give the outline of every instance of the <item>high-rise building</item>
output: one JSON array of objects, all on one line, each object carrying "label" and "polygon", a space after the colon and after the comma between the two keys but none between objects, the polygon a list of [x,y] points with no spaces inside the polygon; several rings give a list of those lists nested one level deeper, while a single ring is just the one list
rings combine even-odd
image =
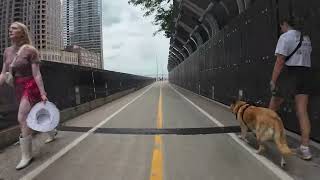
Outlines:
[{"label": "high-rise building", "polygon": [[21,22],[27,25],[30,31],[34,46],[40,51],[41,59],[51,61],[61,61],[61,55],[60,51],[62,48],[62,39],[61,2],[60,0],[0,0],[0,45],[1,55],[6,47],[10,46],[10,42],[8,33],[8,29],[11,23],[15,21]]},{"label": "high-rise building", "polygon": [[77,54],[77,57],[78,65],[83,66],[91,67],[96,68],[100,68],[101,64],[99,64],[100,62],[100,54],[92,51],[90,51],[84,48],[80,47],[76,45],[72,45],[74,46],[67,46],[65,50],[65,51],[75,53]]},{"label": "high-rise building", "polygon": [[[73,0],[73,7],[74,29],[73,34],[71,38],[72,42],[72,45],[77,45],[81,47],[89,50],[99,54],[100,56],[100,62],[101,68],[103,67],[102,58],[103,60],[102,47],[102,11],[101,0]],[[71,0],[64,0],[69,1]]]},{"label": "high-rise building", "polygon": [[[1,0],[0,3],[0,55],[3,55],[4,49],[9,46],[10,46],[9,31],[8,30],[11,23],[17,21],[22,22],[28,26],[31,32],[32,31],[34,30],[34,24],[33,26],[31,22],[33,22],[29,20],[33,17],[34,17],[35,13],[33,10],[34,5],[35,1],[19,0]],[[34,38],[34,34],[31,34],[32,38]]]},{"label": "high-rise building", "polygon": [[63,49],[62,44],[63,43],[62,39],[62,35],[61,4],[61,0],[35,0],[35,8],[36,10],[34,19],[33,19],[36,26],[35,29],[35,47],[39,49],[41,53],[41,55],[44,60],[61,62],[61,58],[60,51]]},{"label": "high-rise building", "polygon": [[71,46],[72,44],[72,40],[71,40],[74,30],[74,0],[63,0],[63,41],[64,47]]}]

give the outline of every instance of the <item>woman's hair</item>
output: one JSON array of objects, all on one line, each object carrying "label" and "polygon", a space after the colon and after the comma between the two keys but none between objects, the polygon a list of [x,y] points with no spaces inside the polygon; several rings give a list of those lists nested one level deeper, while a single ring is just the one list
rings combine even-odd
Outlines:
[{"label": "woman's hair", "polygon": [[290,26],[295,29],[301,31],[305,28],[303,28],[304,24],[304,18],[291,16],[286,16],[288,17],[282,17],[280,20],[280,24],[283,24],[285,22]]},{"label": "woman's hair", "polygon": [[295,25],[295,23],[294,18],[290,17],[284,17],[280,19],[280,24],[284,24],[286,22],[289,26],[294,27]]},{"label": "woman's hair", "polygon": [[28,29],[27,26],[20,22],[13,22],[12,24],[18,25],[19,28],[21,28],[23,35],[21,40],[22,42],[22,44],[27,44],[32,45],[32,42],[30,34]]}]

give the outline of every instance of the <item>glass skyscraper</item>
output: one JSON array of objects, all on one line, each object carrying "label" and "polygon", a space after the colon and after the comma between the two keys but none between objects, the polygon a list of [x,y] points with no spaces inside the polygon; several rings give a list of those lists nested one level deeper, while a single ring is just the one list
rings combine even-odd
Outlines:
[{"label": "glass skyscraper", "polygon": [[[72,45],[76,45],[91,51],[99,54],[101,58],[101,68],[103,68],[102,53],[102,11],[101,0],[64,0],[64,9],[69,9],[69,11],[65,11],[64,15],[66,18],[64,25],[65,35],[65,45],[71,42]],[[69,32],[69,38],[67,36]]]},{"label": "glass skyscraper", "polygon": [[74,0],[63,0],[63,41],[64,47],[66,47],[72,45],[72,40],[71,40],[74,30]]}]

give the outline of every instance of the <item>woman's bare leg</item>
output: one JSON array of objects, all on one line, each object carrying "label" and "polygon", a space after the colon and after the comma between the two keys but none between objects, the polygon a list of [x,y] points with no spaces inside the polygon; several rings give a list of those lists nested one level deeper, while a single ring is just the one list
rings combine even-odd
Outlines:
[{"label": "woman's bare leg", "polygon": [[308,146],[309,144],[309,138],[311,129],[309,117],[307,109],[308,103],[308,95],[300,94],[295,96],[296,112],[299,121],[301,132],[301,144],[305,146]]},{"label": "woman's bare leg", "polygon": [[29,113],[31,109],[31,105],[26,97],[23,97],[20,102],[18,113],[18,120],[20,127],[22,137],[26,137],[32,134],[32,130],[27,126],[27,122],[26,121],[28,114]]},{"label": "woman's bare leg", "polygon": [[18,112],[18,119],[21,131],[21,136],[19,137],[21,152],[21,159],[16,168],[18,170],[22,169],[26,167],[31,163],[32,159],[32,131],[27,125],[27,124],[26,120],[29,112],[30,112],[31,106],[27,98],[23,97],[20,102],[20,104]]}]

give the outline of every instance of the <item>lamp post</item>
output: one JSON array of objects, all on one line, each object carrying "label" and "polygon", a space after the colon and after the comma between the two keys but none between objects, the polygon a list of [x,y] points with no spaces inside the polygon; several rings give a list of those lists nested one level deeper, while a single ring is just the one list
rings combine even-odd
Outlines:
[{"label": "lamp post", "polygon": [[161,66],[162,76],[162,82],[164,79],[163,68],[163,64],[161,62]]},{"label": "lamp post", "polygon": [[158,67],[157,54],[156,55],[156,81],[158,81]]}]

